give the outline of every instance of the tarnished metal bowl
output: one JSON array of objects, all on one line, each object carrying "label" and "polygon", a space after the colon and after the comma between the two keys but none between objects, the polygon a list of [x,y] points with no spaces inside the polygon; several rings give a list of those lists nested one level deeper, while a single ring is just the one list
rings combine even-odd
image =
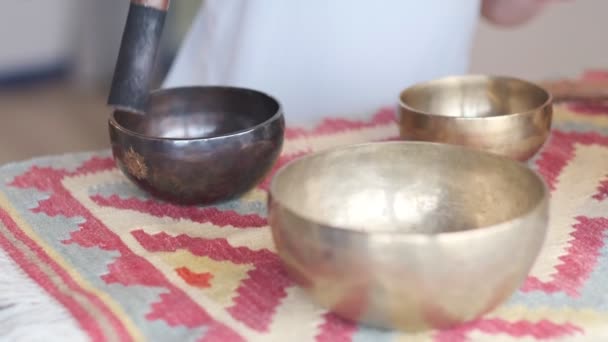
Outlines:
[{"label": "tarnished metal bowl", "polygon": [[149,107],[144,115],[118,111],[114,112],[109,121],[109,128],[113,154],[119,167],[129,179],[144,190],[159,198],[181,204],[209,204],[227,200],[247,192],[260,182],[276,162],[282,147],[284,136],[284,119],[281,106],[272,96],[250,89],[214,86],[161,89],[151,94]]},{"label": "tarnished metal bowl", "polygon": [[534,171],[507,157],[452,145],[420,142],[383,142],[335,148],[303,157],[283,167],[273,178],[269,199],[269,220],[277,250],[289,274],[318,303],[343,317],[375,326],[412,331],[448,327],[478,318],[506,300],[522,283],[536,259],[546,234],[548,214],[548,193],[544,182]]},{"label": "tarnished metal bowl", "polygon": [[401,138],[406,140],[436,142],[460,145],[483,150],[507,156],[522,161],[528,160],[540,150],[550,133],[552,117],[552,97],[545,89],[533,83],[520,79],[509,77],[474,75],[448,77],[418,84],[408,88],[400,94],[399,116],[400,134]]}]

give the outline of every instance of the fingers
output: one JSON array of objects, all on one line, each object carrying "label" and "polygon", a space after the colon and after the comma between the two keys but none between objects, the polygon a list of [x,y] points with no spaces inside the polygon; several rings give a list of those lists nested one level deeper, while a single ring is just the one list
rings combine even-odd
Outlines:
[{"label": "fingers", "polygon": [[167,10],[169,6],[170,0],[131,0],[131,4],[132,3],[161,10],[165,11]]}]

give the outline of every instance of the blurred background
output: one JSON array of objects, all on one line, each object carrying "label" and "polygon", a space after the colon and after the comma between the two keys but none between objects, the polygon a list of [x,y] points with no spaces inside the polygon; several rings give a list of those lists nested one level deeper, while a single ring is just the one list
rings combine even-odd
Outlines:
[{"label": "blurred background", "polygon": [[[128,0],[15,0],[4,2],[0,18],[0,164],[42,155],[102,149],[108,147],[106,123],[108,112],[105,102],[128,8]],[[608,69],[608,46],[605,35],[608,30],[608,0],[571,0],[555,5],[530,23],[515,29],[498,29],[482,22],[478,30],[473,51],[472,72],[512,75],[532,80],[566,77],[575,77],[585,69]],[[155,79],[157,86],[164,76],[202,0],[177,0],[172,3],[164,34],[162,48]]]}]

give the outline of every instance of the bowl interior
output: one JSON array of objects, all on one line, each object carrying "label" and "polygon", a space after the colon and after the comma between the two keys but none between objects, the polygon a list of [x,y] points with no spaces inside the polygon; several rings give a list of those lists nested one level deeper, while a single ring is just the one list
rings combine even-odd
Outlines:
[{"label": "bowl interior", "polygon": [[473,76],[455,76],[419,84],[405,90],[400,96],[401,104],[415,111],[428,114],[452,117],[482,117],[497,116],[527,112],[537,109],[545,104],[550,98],[549,93],[539,86],[523,80],[506,77]]},{"label": "bowl interior", "polygon": [[233,134],[256,126],[268,120],[278,113],[280,109],[278,102],[268,95],[247,89],[222,87],[186,87],[160,90],[152,93],[148,110],[146,114],[142,115],[119,111],[114,113],[114,118],[119,125],[131,131],[150,137],[172,139],[185,139],[208,138]]},{"label": "bowl interior", "polygon": [[535,173],[519,163],[506,158],[453,146],[429,143],[394,142],[359,145],[330,150],[302,158],[288,165],[275,176],[271,189],[273,199],[300,217],[331,227],[372,232],[397,232],[431,234],[475,229],[504,222],[525,214],[537,206],[545,197],[545,188],[542,181]]}]

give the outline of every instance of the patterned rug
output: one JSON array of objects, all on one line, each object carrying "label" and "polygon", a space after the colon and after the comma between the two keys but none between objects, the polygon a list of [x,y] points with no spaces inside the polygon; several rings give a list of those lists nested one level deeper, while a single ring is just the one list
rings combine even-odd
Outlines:
[{"label": "patterned rug", "polygon": [[[546,179],[552,190],[550,228],[544,249],[524,285],[509,301],[480,320],[449,330],[410,335],[374,329],[346,322],[314,305],[284,273],[274,249],[266,219],[265,199],[268,180],[242,199],[213,207],[180,207],[154,200],[132,186],[117,170],[108,152],[47,157],[0,167],[0,340],[24,340],[165,341],[377,341],[608,341],[608,158],[608,106],[604,104],[569,104],[556,106],[553,134],[543,150],[529,164]],[[304,154],[337,145],[396,138],[395,113],[385,109],[368,121],[327,120],[312,130],[289,129],[283,154],[275,169]]]}]

